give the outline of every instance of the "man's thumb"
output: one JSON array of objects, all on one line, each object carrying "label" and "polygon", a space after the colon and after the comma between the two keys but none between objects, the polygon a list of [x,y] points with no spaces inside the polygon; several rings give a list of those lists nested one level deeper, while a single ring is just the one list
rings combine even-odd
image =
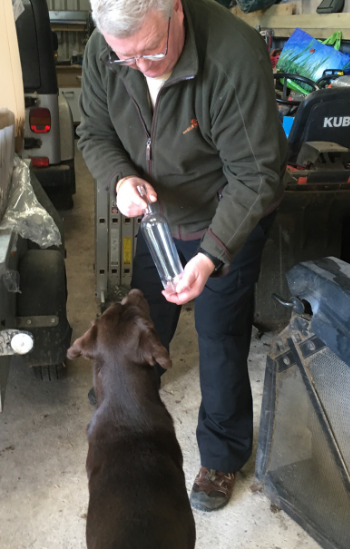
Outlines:
[{"label": "man's thumb", "polygon": [[193,282],[192,277],[193,279],[192,273],[187,274],[185,270],[181,278],[176,287],[176,293],[180,293],[190,289],[190,287]]}]

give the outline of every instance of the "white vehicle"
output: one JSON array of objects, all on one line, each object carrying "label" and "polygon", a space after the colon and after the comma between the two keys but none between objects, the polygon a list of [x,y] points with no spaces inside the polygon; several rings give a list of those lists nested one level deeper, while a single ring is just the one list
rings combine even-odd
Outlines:
[{"label": "white vehicle", "polygon": [[23,77],[26,113],[23,158],[31,158],[35,174],[51,200],[58,209],[67,209],[73,206],[72,196],[75,192],[74,151],[74,127],[71,111],[67,100],[58,94],[54,52],[57,48],[57,36],[51,31],[48,8],[45,0],[23,0],[25,11],[17,18],[16,25]]}]

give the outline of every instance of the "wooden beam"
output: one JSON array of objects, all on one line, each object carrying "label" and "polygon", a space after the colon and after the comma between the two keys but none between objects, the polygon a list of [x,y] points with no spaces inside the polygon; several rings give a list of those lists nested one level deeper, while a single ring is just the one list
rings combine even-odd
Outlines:
[{"label": "wooden beam", "polygon": [[[342,39],[346,40],[350,40],[350,29],[328,28],[324,29],[316,28],[308,28],[298,27],[300,28],[309,34],[313,37],[321,40],[325,40],[335,32],[342,29]],[[283,38],[284,37],[289,38],[294,31],[296,27],[290,28],[284,28],[274,28],[274,36],[278,38],[279,37]]]},{"label": "wooden beam", "polygon": [[58,32],[62,31],[73,32],[87,32],[86,25],[87,24],[78,24],[80,23],[72,24],[66,24],[68,23],[63,24],[55,23],[51,23],[51,30],[54,31]]},{"label": "wooden beam", "polygon": [[260,17],[268,12],[270,16],[275,15],[293,15],[296,11],[296,4],[291,2],[286,3],[274,5],[269,8],[262,10],[258,10],[251,13],[245,13],[237,6],[233,7],[231,10],[232,13],[238,17],[246,19],[257,17]]},{"label": "wooden beam", "polygon": [[300,28],[316,38],[326,38],[338,30],[341,30],[343,39],[350,40],[350,13],[340,13],[323,15],[317,14],[287,15],[274,15],[270,8],[260,16],[255,16],[254,13],[250,14],[244,14],[236,15],[252,26],[259,26],[262,28],[270,28],[274,30],[276,36],[289,37],[296,28]]}]

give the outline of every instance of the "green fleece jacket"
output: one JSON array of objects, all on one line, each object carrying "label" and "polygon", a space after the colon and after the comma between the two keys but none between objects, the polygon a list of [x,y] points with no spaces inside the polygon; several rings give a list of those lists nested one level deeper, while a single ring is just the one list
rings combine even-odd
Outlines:
[{"label": "green fleece jacket", "polygon": [[266,46],[259,33],[212,0],[183,0],[186,36],[184,48],[171,76],[161,88],[153,113],[150,104],[147,83],[142,73],[127,66],[107,68],[107,45],[102,35],[95,31],[88,42],[84,56],[81,103],[82,121],[77,131],[80,137],[78,145],[94,178],[107,188],[123,177],[134,174],[148,181],[156,190],[161,209],[167,218],[173,235],[181,239],[202,238],[201,247],[226,265],[230,264],[259,220],[277,205],[283,193],[282,181],[286,165],[287,144],[283,129],[278,119],[271,66]]}]

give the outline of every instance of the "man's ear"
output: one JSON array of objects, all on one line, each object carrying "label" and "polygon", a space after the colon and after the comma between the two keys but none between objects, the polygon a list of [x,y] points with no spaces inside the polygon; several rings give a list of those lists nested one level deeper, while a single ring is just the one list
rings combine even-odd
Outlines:
[{"label": "man's ear", "polygon": [[97,337],[97,327],[95,322],[93,322],[89,330],[82,336],[74,341],[74,342],[71,346],[67,351],[67,358],[72,360],[81,356],[87,359],[92,360],[94,357],[96,345]]},{"label": "man's ear", "polygon": [[175,0],[173,5],[173,9],[175,12],[175,13],[179,11],[183,13],[183,9],[182,2],[179,0]]},{"label": "man's ear", "polygon": [[145,331],[140,335],[140,350],[144,361],[153,366],[157,363],[165,369],[172,367],[172,362],[167,351],[160,341],[156,333],[153,329],[149,330]]}]

